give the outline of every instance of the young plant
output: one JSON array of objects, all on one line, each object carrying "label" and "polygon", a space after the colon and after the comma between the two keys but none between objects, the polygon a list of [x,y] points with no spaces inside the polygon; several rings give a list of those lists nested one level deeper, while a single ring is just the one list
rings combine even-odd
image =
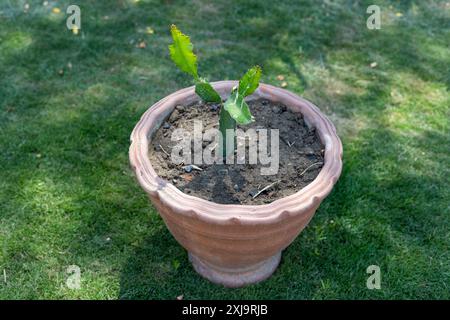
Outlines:
[{"label": "young plant", "polygon": [[[178,68],[192,76],[194,80],[196,94],[205,102],[217,103],[221,105],[219,117],[219,127],[222,137],[222,142],[220,146],[221,154],[225,158],[234,151],[234,132],[237,123],[244,125],[250,123],[255,120],[251,114],[248,104],[244,100],[245,97],[251,94],[257,89],[261,75],[261,67],[255,66],[248,70],[246,74],[240,79],[238,87],[234,87],[228,99],[222,105],[222,100],[220,96],[217,92],[206,79],[199,76],[197,68],[197,58],[193,51],[193,46],[188,36],[184,34],[173,24],[170,31],[174,42],[169,47],[171,58]],[[233,136],[227,135],[227,130],[232,130]]]}]

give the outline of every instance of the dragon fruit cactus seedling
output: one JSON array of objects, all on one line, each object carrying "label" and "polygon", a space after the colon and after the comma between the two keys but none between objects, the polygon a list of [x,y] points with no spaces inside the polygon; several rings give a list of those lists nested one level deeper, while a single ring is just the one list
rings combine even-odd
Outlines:
[{"label": "dragon fruit cactus seedling", "polygon": [[227,100],[223,103],[221,97],[208,81],[204,78],[199,76],[197,68],[197,58],[193,51],[193,46],[188,36],[184,34],[173,24],[171,30],[173,41],[169,48],[171,58],[180,70],[189,74],[193,77],[195,85],[195,92],[205,103],[215,103],[220,104],[219,123],[219,129],[222,137],[219,149],[220,154],[225,158],[233,152],[235,144],[234,138],[235,138],[234,132],[237,124],[245,125],[254,121],[248,105],[243,99],[251,94],[258,88],[262,70],[259,66],[255,66],[249,69],[246,73],[240,80],[238,86],[233,88],[230,95]]}]

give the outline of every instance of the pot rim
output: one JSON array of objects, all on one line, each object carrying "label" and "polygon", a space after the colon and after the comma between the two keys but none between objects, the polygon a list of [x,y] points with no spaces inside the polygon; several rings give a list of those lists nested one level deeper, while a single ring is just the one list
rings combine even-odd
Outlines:
[{"label": "pot rim", "polygon": [[[275,223],[291,216],[305,214],[312,208],[316,208],[325,197],[329,194],[340,175],[342,168],[342,144],[331,121],[312,103],[287,90],[270,85],[261,83],[256,91],[248,99],[252,100],[261,98],[276,102],[280,102],[292,109],[300,111],[308,125],[314,126],[325,147],[324,164],[318,176],[309,184],[295,193],[286,197],[280,198],[268,204],[254,205],[220,204],[193,196],[184,193],[169,182],[158,176],[154,170],[148,157],[148,147],[150,143],[148,136],[149,131],[156,126],[159,127],[164,119],[173,109],[176,105],[198,100],[193,86],[179,90],[163,98],[147,110],[136,125],[130,137],[129,157],[131,166],[141,187],[153,198],[161,201],[163,205],[170,207],[175,212],[211,223],[222,224],[264,224]],[[228,96],[233,86],[237,85],[238,81],[227,80],[210,83],[224,99]]]}]

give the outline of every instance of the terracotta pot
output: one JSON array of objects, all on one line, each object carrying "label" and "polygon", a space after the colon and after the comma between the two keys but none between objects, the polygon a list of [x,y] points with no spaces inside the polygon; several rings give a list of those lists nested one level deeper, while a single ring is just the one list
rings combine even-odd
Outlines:
[{"label": "terracotta pot", "polygon": [[[148,195],[175,239],[188,251],[190,260],[198,273],[213,282],[230,287],[239,287],[266,279],[274,272],[280,261],[281,253],[299,234],[309,222],[322,200],[329,194],[341,173],[342,163],[342,146],[333,124],[311,103],[286,90],[262,83],[249,99],[263,98],[284,104],[293,111],[302,113],[308,125],[315,127],[325,147],[324,165],[316,179],[304,188],[289,196],[264,205],[223,205],[185,194],[173,185],[156,174],[148,158],[149,144],[152,136],[177,105],[190,103],[198,100],[193,87],[182,89],[164,98],[149,108],[143,115],[131,134],[131,145],[129,150],[130,162],[139,183]],[[213,83],[214,87],[225,99],[237,81],[221,81]]]}]

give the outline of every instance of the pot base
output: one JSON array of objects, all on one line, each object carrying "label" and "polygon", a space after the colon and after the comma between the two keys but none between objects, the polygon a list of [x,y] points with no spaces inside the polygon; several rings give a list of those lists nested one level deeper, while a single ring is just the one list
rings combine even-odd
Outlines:
[{"label": "pot base", "polygon": [[271,276],[276,269],[281,259],[281,251],[280,251],[268,259],[254,265],[244,268],[231,269],[214,266],[207,262],[190,253],[188,254],[195,271],[205,278],[216,284],[221,284],[227,287],[240,287],[259,282],[264,280]]}]

